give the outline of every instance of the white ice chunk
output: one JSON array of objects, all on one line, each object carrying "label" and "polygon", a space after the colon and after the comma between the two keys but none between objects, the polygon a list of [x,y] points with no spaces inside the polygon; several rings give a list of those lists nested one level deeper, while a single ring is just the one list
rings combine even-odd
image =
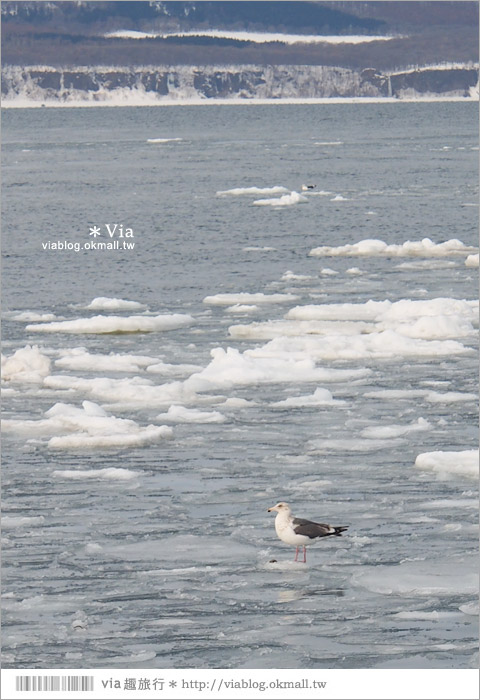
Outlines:
[{"label": "white ice chunk", "polygon": [[467,603],[459,606],[459,610],[465,614],[473,616],[478,617],[479,613],[479,603],[478,599],[477,599]]},{"label": "white ice chunk", "polygon": [[283,274],[281,279],[284,281],[305,281],[314,279],[312,276],[306,275],[295,274],[292,270],[288,270]]},{"label": "white ice chunk", "polygon": [[468,255],[465,261],[465,265],[468,267],[479,267],[479,253],[475,253],[477,254],[472,254]]},{"label": "white ice chunk", "polygon": [[318,406],[345,405],[346,401],[334,400],[331,392],[327,389],[321,388],[317,388],[313,394],[309,395],[290,397],[284,400],[270,404],[275,407],[299,407]]},{"label": "white ice chunk", "polygon": [[371,256],[394,257],[440,257],[477,252],[477,248],[466,245],[458,239],[452,239],[436,245],[429,238],[425,238],[420,241],[407,241],[402,244],[388,244],[381,240],[375,239],[366,239],[354,244],[348,244],[336,247],[328,246],[321,246],[311,250],[309,255],[314,256]]},{"label": "white ice chunk", "polygon": [[258,199],[253,202],[254,205],[259,206],[286,207],[309,202],[309,198],[293,190],[290,194],[286,194],[281,197],[277,198]]},{"label": "white ice chunk", "polygon": [[133,377],[118,379],[114,379],[106,377],[90,378],[84,378],[61,375],[53,375],[46,378],[44,382],[45,387],[57,390],[73,390],[84,396],[86,395],[95,400],[117,405],[138,407],[140,406],[159,407],[176,403],[189,403],[198,401],[195,391],[187,382],[175,381],[164,384],[157,385],[148,379],[139,377]]},{"label": "white ice chunk", "polygon": [[162,138],[160,137],[158,138],[153,138],[147,139],[147,143],[156,144],[175,142],[179,142],[183,140],[181,137],[166,137]]},{"label": "white ice chunk", "polygon": [[249,352],[256,357],[267,357],[292,361],[311,360],[317,361],[328,360],[356,360],[372,358],[417,357],[431,357],[457,355],[474,352],[471,349],[454,340],[429,340],[408,338],[392,330],[360,335],[334,335],[320,336],[276,337],[265,345]]},{"label": "white ice chunk", "polygon": [[328,335],[354,335],[371,332],[375,329],[375,326],[361,321],[356,322],[350,321],[300,321],[274,320],[263,322],[255,322],[248,324],[238,324],[230,326],[228,330],[230,336],[239,339],[272,339],[281,336]]},{"label": "white ice chunk", "polygon": [[147,356],[110,353],[112,354],[89,353],[86,348],[82,347],[60,350],[61,357],[55,361],[55,366],[65,369],[76,371],[99,372],[137,372],[159,362],[158,358]]},{"label": "white ice chunk", "polygon": [[33,346],[27,345],[25,347],[17,350],[13,355],[5,358],[2,354],[1,363],[1,369],[2,379],[6,381],[22,383],[42,383],[44,378],[50,374],[51,360],[35,345]]},{"label": "white ice chunk", "polygon": [[227,311],[233,313],[240,313],[238,314],[249,313],[258,310],[259,307],[257,305],[241,304],[235,304],[226,308]]},{"label": "white ice chunk", "polygon": [[13,314],[10,318],[15,321],[32,322],[43,322],[54,321],[57,317],[52,313],[41,313],[35,312],[26,311]]},{"label": "white ice chunk", "polygon": [[[83,470],[56,470],[51,473],[53,477],[76,480],[92,479],[121,481],[129,481],[139,477],[138,476],[144,473],[122,468],[118,468],[110,467],[110,468]],[[90,544],[85,547],[86,553],[90,554],[102,551],[102,547],[94,544]]]},{"label": "white ice chunk", "polygon": [[297,300],[299,296],[289,293],[265,294],[263,293],[222,293],[208,296],[203,299],[203,303],[210,305],[228,306],[234,304],[264,304],[281,303]]},{"label": "white ice chunk", "polygon": [[155,316],[129,316],[125,317],[100,315],[89,318],[79,318],[74,320],[39,324],[31,324],[26,327],[26,331],[37,332],[88,334],[132,333],[166,331],[192,325],[194,321],[190,315],[182,314],[167,314]]},{"label": "white ice chunk", "polygon": [[167,413],[159,414],[156,418],[157,420],[178,423],[222,423],[226,421],[226,417],[218,411],[202,411],[195,409],[189,409],[179,405],[171,405]]},{"label": "white ice chunk", "polygon": [[305,356],[299,359],[286,355],[278,357],[268,353],[263,356],[258,355],[256,350],[248,350],[242,353],[233,348],[216,348],[211,351],[212,361],[202,372],[193,375],[185,382],[185,386],[197,392],[228,388],[238,385],[263,384],[267,383],[290,382],[341,381],[365,376],[369,371],[365,369],[342,370],[338,369],[327,369],[316,367],[312,359]]},{"label": "white ice chunk", "polygon": [[390,438],[386,439],[378,438],[370,438],[366,439],[356,438],[346,438],[342,439],[316,439],[308,441],[307,446],[309,454],[325,454],[335,452],[342,454],[346,452],[374,452],[387,450],[399,445],[402,441],[397,438]]},{"label": "white ice chunk", "polygon": [[379,439],[400,437],[415,432],[431,430],[433,426],[427,421],[420,417],[417,421],[407,425],[369,426],[361,431],[360,435],[365,438]]},{"label": "white ice chunk", "polygon": [[14,516],[4,515],[1,519],[1,523],[2,529],[13,529],[21,527],[28,527],[40,525],[44,523],[45,518],[42,516]]},{"label": "white ice chunk", "polygon": [[297,306],[289,310],[285,316],[286,319],[301,321],[325,320],[336,321],[340,320],[371,321],[377,321],[391,306],[391,302],[387,300],[383,301],[378,301],[370,300],[365,303],[360,304],[350,303]]},{"label": "white ice chunk", "polygon": [[433,471],[441,475],[452,474],[478,479],[479,471],[479,454],[477,450],[467,450],[463,451],[438,451],[422,453],[417,456],[415,462],[415,467],[422,470]]},{"label": "white ice chunk", "polygon": [[48,447],[55,449],[84,449],[107,448],[128,448],[145,446],[157,443],[172,436],[171,429],[166,426],[153,426],[151,425],[144,428],[138,428],[137,432],[123,435],[115,434],[101,434],[91,435],[83,433],[78,433],[69,435],[52,437],[48,442]]},{"label": "white ice chunk", "polygon": [[400,620],[414,620],[437,621],[440,619],[440,614],[436,611],[420,611],[414,610],[412,611],[403,611],[393,614],[392,613],[392,617]]},{"label": "white ice chunk", "polygon": [[128,447],[141,446],[156,443],[163,439],[171,437],[173,431],[167,426],[153,426],[141,427],[134,420],[117,418],[113,416],[109,416],[103,408],[90,401],[83,401],[82,408],[69,404],[57,403],[44,413],[44,418],[37,421],[33,420],[3,420],[2,429],[6,432],[10,432],[31,437],[50,437],[47,446],[58,449],[110,447]]},{"label": "white ice chunk", "polygon": [[476,402],[478,399],[478,395],[473,393],[453,392],[447,392],[443,393],[439,392],[431,391],[427,392],[425,397],[426,401],[433,403],[446,403],[469,402]]},{"label": "white ice chunk", "polygon": [[263,187],[257,187],[253,186],[251,187],[235,188],[221,191],[217,191],[217,196],[223,196],[228,195],[232,196],[255,195],[267,195],[284,194],[289,192],[289,190],[283,186]]},{"label": "white ice chunk", "polygon": [[85,308],[91,310],[104,310],[108,311],[131,310],[135,310],[145,308],[145,306],[138,302],[116,298],[102,297],[95,297]]},{"label": "white ice chunk", "polygon": [[388,300],[378,301],[370,300],[365,303],[351,303],[297,306],[293,308],[286,314],[285,318],[298,321],[327,320],[355,320],[372,321],[383,324],[383,328],[390,327],[396,329],[400,323],[415,323],[420,319],[431,318],[436,324],[439,317],[445,323],[445,319],[459,319],[460,321],[474,323],[478,318],[479,300],[464,300],[440,297],[428,300],[418,300],[404,299],[394,302]]}]

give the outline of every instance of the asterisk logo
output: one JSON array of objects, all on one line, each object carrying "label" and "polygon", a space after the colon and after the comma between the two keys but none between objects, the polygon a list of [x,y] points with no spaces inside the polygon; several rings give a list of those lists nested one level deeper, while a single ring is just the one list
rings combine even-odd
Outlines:
[{"label": "asterisk logo", "polygon": [[169,683],[170,687],[175,688],[177,686],[177,682],[175,681],[170,681]]},{"label": "asterisk logo", "polygon": [[101,234],[100,228],[96,226],[92,226],[94,227],[90,227],[90,231],[89,235],[94,237],[95,239],[98,235],[99,237]]}]

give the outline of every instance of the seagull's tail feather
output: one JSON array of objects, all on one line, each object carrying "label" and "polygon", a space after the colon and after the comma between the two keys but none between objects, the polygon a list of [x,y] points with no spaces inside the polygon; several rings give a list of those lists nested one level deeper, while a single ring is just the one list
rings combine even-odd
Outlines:
[{"label": "seagull's tail feather", "polygon": [[348,530],[348,526],[334,526],[334,531],[335,529],[334,535],[337,536],[341,536],[341,533],[347,530]]}]

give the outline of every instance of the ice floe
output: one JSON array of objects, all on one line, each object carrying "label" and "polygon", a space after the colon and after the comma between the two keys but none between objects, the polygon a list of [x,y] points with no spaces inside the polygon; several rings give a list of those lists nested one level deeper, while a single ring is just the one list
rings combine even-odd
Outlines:
[{"label": "ice floe", "polygon": [[318,141],[314,142],[314,145],[325,146],[330,146],[343,145],[344,142],[342,141]]},{"label": "ice floe", "polygon": [[19,383],[42,383],[45,377],[50,374],[51,362],[50,358],[43,353],[36,345],[33,346],[27,345],[23,348],[16,350],[14,354],[8,357],[2,355],[1,362],[1,374],[4,381]]},{"label": "ice floe", "polygon": [[184,385],[197,392],[230,388],[236,386],[271,383],[347,381],[365,376],[369,373],[369,369],[333,369],[317,367],[312,358],[305,356],[297,359],[288,353],[283,356],[277,356],[273,353],[265,353],[261,355],[259,350],[248,350],[243,353],[234,348],[229,347],[226,351],[222,348],[216,348],[211,351],[212,361],[202,372],[193,375],[185,381]]},{"label": "ice floe", "polygon": [[218,563],[246,561],[250,562],[257,551],[254,544],[244,543],[227,536],[216,536],[185,534],[175,535],[158,539],[151,537],[143,541],[121,544],[114,544],[104,548],[106,554],[124,561],[141,561],[158,560],[158,552],[166,551],[164,547],[168,547],[168,559],[171,565],[185,562],[190,572],[194,566],[211,564],[218,568]]},{"label": "ice floe", "polygon": [[5,419],[2,423],[2,430],[31,438],[36,437],[42,437],[49,438],[47,443],[50,448],[64,449],[79,448],[89,448],[132,447],[153,444],[170,437],[173,431],[167,426],[158,426],[150,425],[142,428],[134,420],[117,418],[109,415],[98,405],[89,401],[83,401],[82,408],[69,404],[57,403],[44,413],[44,418],[37,420]]},{"label": "ice floe", "polygon": [[440,618],[440,613],[437,611],[430,611],[414,610],[412,611],[403,611],[396,613],[392,614],[392,618],[400,620],[411,620],[434,621],[438,621]]},{"label": "ice floe", "polygon": [[51,375],[45,378],[44,386],[51,389],[74,391],[95,401],[100,401],[119,408],[144,406],[155,407],[171,406],[173,403],[181,405],[218,400],[209,393],[203,399],[201,395],[209,392],[222,391],[237,386],[245,386],[259,384],[305,382],[331,382],[355,380],[367,376],[370,372],[368,368],[338,369],[317,367],[311,358],[305,357],[298,359],[286,355],[278,358],[268,356],[257,357],[254,350],[247,350],[243,353],[233,347],[225,349],[218,347],[211,350],[211,361],[206,367],[194,373],[183,381],[174,381],[159,385],[145,378],[139,377],[116,379],[107,377],[89,378],[61,375]]},{"label": "ice floe", "polygon": [[357,243],[334,247],[330,246],[320,246],[311,250],[309,255],[322,257],[333,256],[371,256],[394,257],[439,257],[455,255],[463,255],[477,252],[477,248],[466,245],[458,239],[453,239],[437,244],[427,237],[419,241],[407,241],[402,244],[390,244],[378,239],[365,239]]},{"label": "ice floe", "polygon": [[203,299],[203,303],[211,305],[229,306],[233,304],[246,304],[253,305],[262,304],[283,303],[296,300],[299,296],[289,293],[268,294],[262,293],[250,293],[244,292],[242,293],[222,293],[208,296]]},{"label": "ice floe", "polygon": [[154,144],[160,144],[174,142],[179,142],[183,140],[182,138],[178,137],[166,137],[164,138],[153,138],[147,139],[147,143]]},{"label": "ice floe", "polygon": [[308,203],[309,201],[308,197],[302,195],[295,191],[293,191],[288,194],[284,194],[283,196],[276,198],[257,199],[252,203],[257,206],[262,206],[281,207],[292,206],[297,204]]},{"label": "ice floe", "polygon": [[61,357],[55,361],[55,367],[76,371],[99,372],[120,372],[131,373],[145,371],[152,374],[159,374],[165,376],[179,376],[188,375],[203,368],[198,365],[165,363],[157,357],[114,353],[108,354],[90,353],[83,347],[69,349],[63,349],[59,351]]},{"label": "ice floe", "polygon": [[291,397],[284,400],[272,403],[271,405],[275,407],[298,407],[321,406],[346,405],[345,401],[334,399],[331,392],[327,389],[321,388],[317,388],[312,395],[306,395]]},{"label": "ice floe", "polygon": [[82,396],[88,396],[90,399],[118,407],[138,408],[146,405],[150,407],[161,407],[175,403],[182,403],[198,401],[198,398],[193,390],[185,386],[185,382],[177,381],[159,385],[146,378],[137,376],[118,379],[107,377],[86,378],[74,376],[60,375],[50,375],[44,379],[44,386],[53,390],[73,391]]},{"label": "ice floe", "polygon": [[[121,468],[109,467],[111,468],[106,468],[86,470],[54,470],[52,473],[52,477],[75,480],[93,479],[119,481],[130,481],[139,477],[143,472],[135,471]],[[90,554],[94,551],[99,551],[98,549],[90,550]]]},{"label": "ice floe", "polygon": [[388,400],[409,400],[413,398],[423,398],[427,401],[435,403],[469,402],[478,400],[478,395],[473,393],[453,392],[437,392],[425,389],[416,389],[408,390],[397,389],[393,390],[378,390],[364,393],[365,398],[381,399]]},{"label": "ice floe", "polygon": [[479,267],[479,255],[477,252],[476,254],[472,254],[468,255],[465,261],[465,265],[468,267]]},{"label": "ice floe", "polygon": [[233,313],[243,314],[252,312],[257,311],[259,307],[257,305],[241,304],[235,304],[226,308],[227,311]]},{"label": "ice floe", "polygon": [[478,617],[479,613],[479,603],[478,599],[477,599],[467,603],[459,606],[459,610],[465,614],[473,616]]},{"label": "ice floe", "polygon": [[189,409],[183,406],[177,405],[173,405],[168,409],[167,413],[157,415],[156,419],[160,421],[164,421],[176,423],[222,423],[227,420],[224,415],[217,411],[203,411],[196,409]]},{"label": "ice floe", "polygon": [[150,366],[154,366],[159,362],[159,358],[149,356],[122,354],[113,353],[109,354],[89,353],[85,347],[78,347],[76,348],[60,350],[61,357],[55,360],[55,366],[64,369],[76,371],[99,372],[137,372]]},{"label": "ice floe", "polygon": [[236,324],[229,327],[228,331],[230,336],[237,339],[271,339],[279,337],[300,336],[306,335],[313,336],[320,335],[324,336],[333,335],[354,335],[362,333],[372,332],[375,328],[374,324],[369,324],[364,322],[332,321],[301,321],[275,320],[274,321],[258,322],[254,322],[247,324]]},{"label": "ice floe", "polygon": [[185,314],[167,314],[155,316],[129,316],[125,317],[100,315],[89,318],[80,318],[72,320],[48,323],[27,325],[26,330],[32,332],[66,333],[77,334],[137,333],[166,331],[189,326],[194,323],[194,319],[189,315]]},{"label": "ice floe", "polygon": [[362,571],[352,577],[353,584],[361,586],[375,593],[413,597],[434,596],[448,596],[464,594],[475,594],[478,589],[478,576],[472,563],[461,557],[449,559],[430,559],[423,561],[407,561],[398,565],[364,567]]},{"label": "ice floe", "polygon": [[477,450],[466,450],[464,451],[438,451],[422,453],[417,456],[415,462],[415,467],[421,470],[428,471],[432,471],[442,476],[453,474],[478,479],[479,471],[479,454]]},{"label": "ice floe", "polygon": [[304,275],[296,274],[292,271],[291,270],[287,270],[282,276],[282,280],[285,281],[306,281],[314,279],[312,276],[308,275]]},{"label": "ice floe", "polygon": [[420,417],[418,420],[407,425],[399,425],[369,426],[360,432],[361,437],[367,438],[378,439],[402,437],[413,432],[426,431],[431,430],[433,426],[426,420]]},{"label": "ice floe", "polygon": [[290,192],[286,187],[280,186],[264,187],[260,187],[250,186],[252,187],[235,188],[218,191],[216,192],[217,196],[233,196],[256,195],[269,195],[286,194]]},{"label": "ice floe", "polygon": [[57,320],[57,316],[52,313],[42,313],[30,311],[25,311],[21,312],[17,312],[6,314],[6,317],[12,320],[17,321],[29,323],[30,322],[45,322]]},{"label": "ice floe", "polygon": [[86,306],[83,308],[90,310],[104,310],[108,311],[131,310],[136,310],[144,308],[146,307],[138,302],[116,298],[102,297],[96,297]]},{"label": "ice floe", "polygon": [[1,519],[1,525],[2,529],[12,529],[42,525],[44,524],[45,520],[44,516],[17,516],[3,515]]},{"label": "ice floe", "polygon": [[376,452],[390,449],[401,444],[402,440],[399,438],[358,438],[334,439],[320,439],[310,440],[307,444],[308,454],[317,454],[342,453],[356,452],[363,453]]},{"label": "ice floe", "polygon": [[405,299],[395,302],[387,300],[381,301],[370,300],[365,303],[352,303],[298,306],[292,309],[286,314],[286,319],[305,320],[365,320],[379,322],[404,322],[426,317],[458,316],[468,321],[472,322],[478,318],[478,300],[461,300],[441,297],[428,300],[415,300]]},{"label": "ice floe", "polygon": [[478,395],[473,393],[461,392],[443,392],[428,391],[425,396],[425,400],[432,403],[442,403],[446,404],[450,403],[467,402],[474,402],[478,401]]},{"label": "ice floe", "polygon": [[410,338],[391,330],[374,333],[351,335],[332,335],[320,336],[310,335],[287,337],[276,337],[263,346],[251,351],[251,356],[259,358],[274,358],[278,360],[295,362],[308,361],[377,359],[393,359],[399,357],[437,357],[472,353],[473,350],[454,340],[426,340]]},{"label": "ice floe", "polygon": [[[306,305],[292,308],[285,316],[286,321],[275,321],[247,326],[232,326],[229,333],[234,337],[273,338],[280,336],[313,336],[322,335],[331,337],[332,347],[342,344],[341,336],[359,336],[348,340],[352,352],[356,343],[358,352],[364,355],[372,353],[380,355],[415,354],[415,346],[419,355],[428,354],[428,346],[433,354],[467,351],[461,344],[435,344],[435,341],[473,337],[476,333],[475,326],[478,316],[478,301],[461,300],[446,298],[437,298],[431,300],[369,301],[362,304],[349,303],[341,304]],[[342,357],[355,356],[344,352]]]}]

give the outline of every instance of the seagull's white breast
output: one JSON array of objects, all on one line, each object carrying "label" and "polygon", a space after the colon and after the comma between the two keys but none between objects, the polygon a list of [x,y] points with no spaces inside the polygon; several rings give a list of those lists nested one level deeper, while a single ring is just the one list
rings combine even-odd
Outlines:
[{"label": "seagull's white breast", "polygon": [[291,516],[286,516],[286,514],[278,513],[275,520],[275,527],[278,537],[284,542],[290,545],[297,546],[305,545],[313,542],[312,539],[304,535],[297,535],[294,530]]}]

